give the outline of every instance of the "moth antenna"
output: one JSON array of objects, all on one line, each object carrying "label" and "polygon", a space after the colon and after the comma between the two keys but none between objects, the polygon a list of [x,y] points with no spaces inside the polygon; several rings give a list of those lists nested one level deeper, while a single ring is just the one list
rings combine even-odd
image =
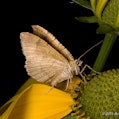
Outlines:
[{"label": "moth antenna", "polygon": [[77,60],[77,61],[81,61],[79,60],[84,56],[90,51],[97,46],[103,42],[103,40],[100,41],[94,45],[82,54]]}]

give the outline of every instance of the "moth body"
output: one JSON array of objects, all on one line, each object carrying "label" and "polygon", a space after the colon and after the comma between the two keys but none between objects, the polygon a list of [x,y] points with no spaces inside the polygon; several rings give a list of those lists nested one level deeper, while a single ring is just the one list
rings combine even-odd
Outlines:
[{"label": "moth body", "polygon": [[[69,82],[67,83],[71,83],[72,81],[72,79],[74,75],[78,75],[79,69],[79,68],[74,61],[72,61],[73,63],[68,63],[67,66],[65,66],[63,70],[52,80],[51,84],[52,86],[56,86],[58,82],[59,83],[60,83],[66,80]],[[71,65],[73,64],[73,66]]]}]

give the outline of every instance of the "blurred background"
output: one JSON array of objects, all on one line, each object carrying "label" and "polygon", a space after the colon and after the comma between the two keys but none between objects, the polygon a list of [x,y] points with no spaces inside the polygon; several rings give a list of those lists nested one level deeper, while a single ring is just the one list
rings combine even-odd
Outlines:
[{"label": "blurred background", "polygon": [[[96,29],[98,26],[98,24],[90,24],[82,23],[76,20],[75,17],[78,16],[89,16],[93,15],[93,13],[87,9],[80,6],[75,3],[72,3],[72,1],[66,0],[53,1],[53,0],[47,1],[49,0],[42,0],[38,1],[14,1],[13,3],[9,2],[3,3],[3,7],[1,11],[1,33],[0,31],[1,39],[1,72],[0,97],[0,106],[2,105],[13,96],[20,87],[29,77],[26,72],[25,67],[24,69],[25,58],[22,53],[21,48],[19,36],[20,32],[25,32],[23,31],[32,32],[31,25],[40,25],[45,28],[55,36],[72,54],[75,58],[77,58],[93,45],[98,42],[104,38],[104,35],[102,35],[96,34]],[[103,71],[106,70],[119,67],[119,56],[118,58],[119,52],[118,54],[119,48],[119,39],[118,39],[115,44],[104,67]],[[85,56],[81,59],[85,62],[83,63],[88,65],[93,66],[93,64],[95,60],[101,45],[99,45]]]}]

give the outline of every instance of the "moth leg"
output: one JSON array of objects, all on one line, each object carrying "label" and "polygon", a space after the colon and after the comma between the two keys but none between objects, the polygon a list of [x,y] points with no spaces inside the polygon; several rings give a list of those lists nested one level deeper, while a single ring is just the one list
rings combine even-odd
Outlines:
[{"label": "moth leg", "polygon": [[[84,66],[79,73],[79,74],[82,78],[85,84],[86,82],[87,84],[86,76],[82,75],[84,74],[84,70],[87,68],[94,72],[96,74],[100,74],[100,72],[95,71],[93,68],[86,64]],[[92,75],[93,75],[93,74],[92,73]]]},{"label": "moth leg", "polygon": [[93,68],[86,64],[85,64],[83,68],[81,69],[80,73],[82,74],[86,68],[87,66],[88,68],[89,69],[95,73],[98,74],[100,74],[100,72],[95,71]]},{"label": "moth leg", "polygon": [[87,81],[84,75],[82,73],[84,72],[79,72],[79,74],[83,80],[86,85]]},{"label": "moth leg", "polygon": [[67,90],[70,83],[72,83],[72,79],[67,79],[67,81],[65,91]]},{"label": "moth leg", "polygon": [[45,93],[46,94],[47,94],[55,87],[53,86],[49,88]]}]

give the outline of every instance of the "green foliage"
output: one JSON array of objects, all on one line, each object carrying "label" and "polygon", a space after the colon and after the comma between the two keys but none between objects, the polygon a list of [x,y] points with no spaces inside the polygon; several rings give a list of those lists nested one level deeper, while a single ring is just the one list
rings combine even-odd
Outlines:
[{"label": "green foliage", "polygon": [[71,0],[74,2],[86,8],[91,10],[91,6],[89,1],[85,0]]}]

